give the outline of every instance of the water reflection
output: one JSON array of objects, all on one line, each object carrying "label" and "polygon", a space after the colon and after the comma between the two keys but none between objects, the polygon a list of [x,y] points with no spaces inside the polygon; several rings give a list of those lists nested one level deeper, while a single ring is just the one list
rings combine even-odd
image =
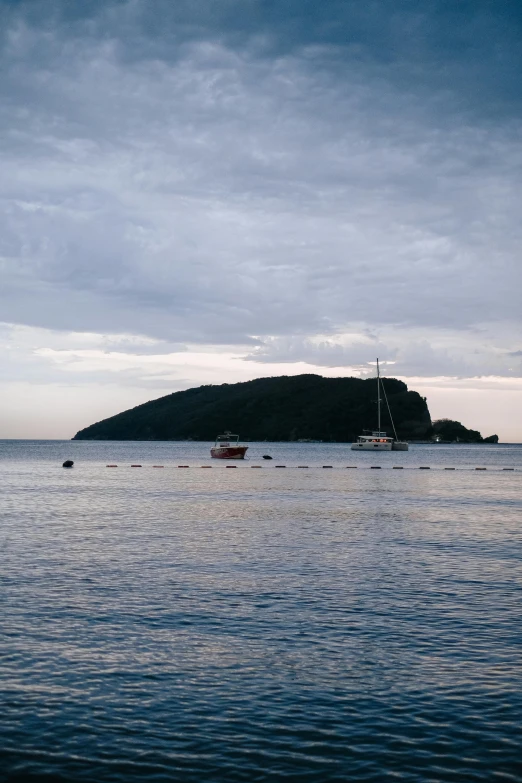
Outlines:
[{"label": "water reflection", "polygon": [[[520,473],[365,470],[110,471],[103,467],[110,444],[76,444],[74,471],[61,470],[63,445],[49,445],[54,459],[41,459],[42,445],[5,453],[2,461],[4,642],[1,730],[3,768],[28,780],[60,775],[67,780],[274,780],[384,780],[393,775],[408,780],[516,780],[519,773],[520,658],[521,518]],[[117,444],[118,459],[133,462],[135,444]],[[334,464],[340,443],[326,454],[324,443],[319,463]],[[159,464],[154,444],[144,444],[151,464]]]}]

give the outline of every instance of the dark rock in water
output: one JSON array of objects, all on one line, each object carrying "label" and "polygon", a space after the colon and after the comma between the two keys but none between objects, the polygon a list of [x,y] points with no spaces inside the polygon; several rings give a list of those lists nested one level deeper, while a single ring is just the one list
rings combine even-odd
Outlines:
[{"label": "dark rock in water", "polygon": [[75,462],[71,460],[67,460],[63,463],[63,467],[65,468],[69,468],[73,467],[74,463]]},{"label": "dark rock in water", "polygon": [[263,459],[268,460],[272,460],[272,457],[269,455],[263,455]]}]

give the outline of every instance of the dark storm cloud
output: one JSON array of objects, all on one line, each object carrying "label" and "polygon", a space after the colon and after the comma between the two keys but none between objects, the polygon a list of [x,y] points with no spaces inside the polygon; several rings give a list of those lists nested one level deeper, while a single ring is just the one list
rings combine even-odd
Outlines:
[{"label": "dark storm cloud", "polygon": [[[253,357],[262,362],[317,355],[309,336],[340,333],[352,323],[466,331],[484,322],[513,322],[515,343],[520,321],[520,134],[521,16],[516,3],[298,2],[55,2],[40,2],[0,3],[3,24],[0,207],[1,318],[6,321],[63,330],[143,334],[172,341],[263,345]],[[266,349],[265,334],[276,338]],[[387,343],[390,356],[400,348]]]},{"label": "dark storm cloud", "polygon": [[180,46],[185,42],[213,41],[234,49],[254,47],[258,56],[273,57],[301,53],[306,48],[321,47],[322,55],[316,62],[341,74],[343,69],[362,63],[370,70],[381,70],[410,90],[414,86],[457,91],[469,107],[475,104],[493,115],[500,107],[522,103],[518,77],[522,64],[522,7],[517,0],[432,0],[428,3],[413,3],[409,0],[327,0],[319,4],[313,0],[141,0],[92,0],[76,4],[66,0],[32,0],[17,2],[2,2],[5,30],[8,21],[18,17],[45,31],[59,28],[73,36],[118,40],[121,45],[120,56],[128,60],[159,58],[169,62],[180,57]]}]

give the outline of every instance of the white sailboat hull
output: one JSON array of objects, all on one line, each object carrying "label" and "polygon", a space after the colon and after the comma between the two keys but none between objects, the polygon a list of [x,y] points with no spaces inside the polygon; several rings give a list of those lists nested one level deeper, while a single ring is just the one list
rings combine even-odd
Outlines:
[{"label": "white sailboat hull", "polygon": [[381,451],[392,451],[392,443],[390,442],[383,443],[365,442],[356,442],[351,444],[351,449],[354,450]]},{"label": "white sailboat hull", "polygon": [[410,445],[406,442],[395,441],[392,445],[392,450],[395,451],[408,451]]}]

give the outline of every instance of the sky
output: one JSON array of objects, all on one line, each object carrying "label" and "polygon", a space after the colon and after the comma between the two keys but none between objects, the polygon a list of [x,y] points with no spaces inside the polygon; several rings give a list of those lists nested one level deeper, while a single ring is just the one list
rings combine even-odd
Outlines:
[{"label": "sky", "polygon": [[373,376],[377,356],[386,375],[400,378],[427,398],[432,418],[448,417],[507,442],[522,442],[522,46],[522,5],[516,0],[189,0],[0,0],[0,438],[69,438],[85,426],[156,397],[194,386],[310,372],[328,376]]}]

